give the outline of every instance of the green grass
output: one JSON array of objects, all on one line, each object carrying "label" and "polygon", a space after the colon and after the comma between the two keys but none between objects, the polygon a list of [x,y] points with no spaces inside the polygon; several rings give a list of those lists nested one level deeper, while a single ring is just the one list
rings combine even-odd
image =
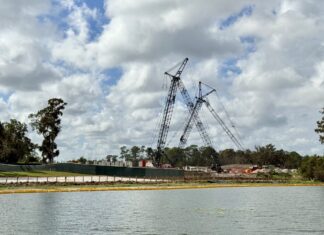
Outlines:
[{"label": "green grass", "polygon": [[38,177],[63,176],[79,176],[86,175],[88,174],[75,173],[69,172],[51,171],[30,171],[12,172],[8,172],[0,171],[0,177]]}]

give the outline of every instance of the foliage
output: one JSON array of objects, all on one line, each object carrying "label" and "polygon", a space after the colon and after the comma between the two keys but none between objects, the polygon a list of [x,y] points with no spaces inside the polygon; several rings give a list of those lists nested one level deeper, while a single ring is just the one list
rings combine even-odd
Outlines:
[{"label": "foliage", "polygon": [[84,157],[82,155],[81,157],[77,159],[70,160],[67,162],[74,163],[86,164],[88,160]]},{"label": "foliage", "polygon": [[[150,160],[153,160],[154,156],[154,150],[150,147],[149,147],[145,149],[146,158]],[[145,156],[144,157],[145,159]]]},{"label": "foliage", "polygon": [[[240,150],[226,149],[218,153],[213,149],[209,147],[199,147],[196,145],[192,145],[182,149],[177,147],[167,148],[164,149],[165,156],[163,154],[161,161],[164,163],[170,164],[175,167],[182,167],[187,165],[196,166],[212,166],[216,164],[224,165],[233,164],[239,164],[268,165],[272,165],[279,167],[291,169],[295,169],[299,167],[301,162],[302,157],[296,152],[288,152],[281,149],[277,150],[273,144],[267,144],[269,145],[256,147],[255,151],[248,150],[244,151]],[[148,159],[152,160],[154,155],[154,150],[151,148],[145,148],[145,154],[140,154],[140,150],[145,147],[132,146],[129,150],[126,146],[122,146],[120,154],[121,158],[126,160],[133,161],[137,159]]]},{"label": "foliage", "polygon": [[263,165],[273,165],[277,167],[292,169],[295,169],[299,167],[301,162],[302,156],[295,152],[291,152],[285,151],[281,149],[277,150],[274,145],[270,144],[264,146],[257,146],[254,151],[249,150],[243,151],[239,150],[235,151],[232,149],[228,149],[224,150],[219,153],[219,157],[221,165],[234,164],[250,164],[262,166]]},{"label": "foliage", "polygon": [[116,162],[118,157],[117,155],[110,155],[110,154],[106,156],[106,160],[109,162]]},{"label": "foliage", "polygon": [[87,159],[82,156],[78,159],[77,160],[78,162],[82,164],[86,164],[87,160]]},{"label": "foliage", "polygon": [[130,150],[131,159],[134,161],[138,160],[140,156],[140,154],[141,148],[140,148],[137,146],[133,146]]},{"label": "foliage", "polygon": [[279,173],[275,171],[274,172],[273,170],[268,173],[259,172],[255,175],[258,175],[256,176],[260,178],[277,179],[285,179],[283,178],[287,179],[292,177],[292,175],[288,173]]},{"label": "foliage", "polygon": [[126,161],[130,161],[131,160],[131,156],[130,151],[126,146],[122,146],[120,149],[120,157]]},{"label": "foliage", "polygon": [[317,121],[317,129],[316,127],[315,132],[319,134],[319,140],[323,145],[324,143],[324,107],[320,112],[322,115],[323,113],[323,116],[321,120]]},{"label": "foliage", "polygon": [[[122,146],[120,149],[120,158],[125,160],[127,161],[138,162],[138,160],[144,159],[148,159],[152,160],[154,156],[154,150],[150,147],[140,146],[142,147],[136,146],[132,146],[131,148],[127,148],[127,146]],[[115,159],[117,159],[117,156],[115,156]]]},{"label": "foliage", "polygon": [[38,160],[36,156],[35,149],[36,147],[26,135],[27,133],[27,125],[18,121],[14,119],[11,119],[10,122],[0,123],[0,162],[5,163],[17,163],[18,161],[23,162],[34,162]]},{"label": "foliage", "polygon": [[42,144],[39,148],[42,153],[43,161],[44,163],[49,162],[53,162],[53,159],[59,155],[59,151],[55,142],[55,140],[61,129],[61,117],[64,113],[62,112],[67,104],[62,99],[58,98],[53,98],[48,101],[48,106],[40,110],[35,114],[30,114],[29,117],[31,120],[31,125],[33,129],[37,131],[37,133],[43,135],[43,140]]},{"label": "foliage", "polygon": [[310,157],[306,156],[308,157],[303,158],[300,169],[299,169],[302,176],[308,179],[312,179],[317,180],[324,181],[324,157],[314,156]]}]

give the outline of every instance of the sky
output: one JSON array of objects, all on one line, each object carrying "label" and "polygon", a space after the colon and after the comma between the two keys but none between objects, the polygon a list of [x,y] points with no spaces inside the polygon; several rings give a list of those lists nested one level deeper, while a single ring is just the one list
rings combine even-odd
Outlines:
[{"label": "sky", "polygon": [[[90,159],[100,159],[109,154],[119,154],[121,146],[142,145],[156,147],[158,128],[170,80],[163,73],[188,56],[189,61],[182,75],[182,79],[192,98],[196,95],[198,82],[202,81],[216,89],[218,94],[209,95],[210,104],[230,127],[230,123],[223,108],[225,107],[238,132],[244,146],[251,149],[271,143],[277,148],[307,154],[323,154],[323,149],[314,130],[321,116],[319,112],[324,105],[324,6],[315,0],[278,0],[268,1],[246,0],[195,0],[35,0],[0,0],[0,120],[4,122],[13,118],[28,123],[28,115],[46,107],[48,98],[61,98],[68,103],[62,118],[62,130],[57,139],[60,155],[57,161],[65,161],[83,156]],[[204,106],[200,115],[217,150],[236,147]],[[188,112],[181,97],[178,93],[167,142],[167,147],[177,146]],[[195,126],[189,138],[188,144],[203,145]],[[30,129],[29,136],[36,143],[41,143],[41,137]]]}]

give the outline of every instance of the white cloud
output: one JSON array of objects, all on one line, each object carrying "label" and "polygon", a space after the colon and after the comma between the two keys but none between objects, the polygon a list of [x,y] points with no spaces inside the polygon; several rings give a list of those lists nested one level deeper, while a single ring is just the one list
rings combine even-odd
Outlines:
[{"label": "white cloud", "polygon": [[48,47],[51,43],[51,37],[54,36],[54,27],[50,24],[45,22],[41,23],[37,17],[43,14],[47,14],[50,7],[49,1],[34,1],[27,5],[20,1],[4,1],[0,7],[0,70],[0,86],[12,90],[37,90],[42,83],[57,79],[58,77],[57,71],[47,62],[48,58]]},{"label": "white cloud", "polygon": [[[48,98],[61,97],[68,103],[63,118],[63,128],[58,140],[61,151],[61,160],[82,156],[99,158],[108,153],[118,153],[121,145],[156,145],[152,142],[167,90],[162,88],[168,81],[162,74],[185,56],[191,58],[183,75],[183,80],[193,98],[199,79],[215,87],[241,133],[245,146],[251,148],[256,145],[272,143],[281,148],[308,153],[320,153],[321,149],[313,129],[319,116],[317,111],[323,106],[324,92],[324,62],[322,6],[315,1],[250,1],[246,0],[208,1],[161,1],[134,0],[120,1],[112,0],[106,1],[104,10],[107,20],[102,23],[99,9],[91,8],[81,1],[70,0],[53,2],[40,0],[28,4],[19,0],[3,2],[0,9],[0,98],[0,116],[3,121],[13,117],[27,122],[28,113],[35,112],[45,106]],[[208,124],[208,128],[217,149],[234,147],[207,110],[203,108],[201,115]],[[170,145],[177,145],[187,112],[179,93],[168,137],[175,136]],[[216,96],[210,94],[210,102],[225,121],[226,117]],[[202,144],[198,133],[194,129],[188,143]],[[241,17],[237,14],[249,5],[253,14]],[[120,68],[121,75],[111,74],[109,69]],[[224,27],[220,27],[230,16],[232,21]],[[101,28],[95,28],[91,22],[101,23]],[[241,38],[249,38],[252,42],[243,42]],[[41,140],[32,134],[34,141]]]}]

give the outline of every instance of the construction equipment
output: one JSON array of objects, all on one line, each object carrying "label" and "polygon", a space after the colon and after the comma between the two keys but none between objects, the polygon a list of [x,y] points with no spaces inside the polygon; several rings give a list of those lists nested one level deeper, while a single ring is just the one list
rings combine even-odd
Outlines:
[{"label": "construction equipment", "polygon": [[[201,108],[203,103],[205,103],[207,107],[214,117],[222,127],[225,132],[239,149],[244,149],[238,140],[227,127],[223,121],[211,106],[208,100],[207,101],[207,96],[217,91],[213,88],[205,94],[202,93],[202,87],[201,89],[202,82],[199,82],[199,92],[195,104],[193,102],[180,77],[188,61],[188,58],[186,58],[182,61],[164,74],[171,78],[171,83],[169,88],[167,97],[165,103],[159,132],[158,137],[157,146],[157,150],[154,157],[154,166],[161,167],[161,160],[162,156],[169,158],[165,155],[163,150],[165,146],[168,133],[170,126],[171,120],[176,99],[177,90],[179,89],[187,108],[189,112],[189,116],[186,123],[183,133],[180,139],[179,147],[184,147],[186,143],[194,123],[206,147],[210,147],[213,151],[212,151],[211,156],[214,160],[213,169],[220,171],[220,166],[217,153],[214,148],[211,140],[206,130],[205,126],[201,120],[198,113]],[[175,68],[178,67],[177,71],[174,75],[169,72]]]},{"label": "construction equipment", "polygon": [[[188,120],[186,124],[182,135],[180,139],[179,147],[184,147],[186,143],[193,126],[193,122],[196,122],[196,126],[198,127],[197,123],[200,123],[203,128],[202,122],[197,121],[198,113],[201,108],[204,102],[206,106],[213,116],[217,121],[225,132],[236,146],[238,149],[243,150],[243,146],[240,142],[230,130],[226,125],[225,123],[212,107],[209,102],[207,98],[207,96],[214,92],[216,92],[216,89],[212,88],[211,87],[207,85],[205,85],[212,89],[203,95],[202,92],[202,84],[203,84],[200,80],[199,85],[199,90],[198,95],[196,98],[196,102],[193,109],[189,116]],[[213,147],[211,142],[210,139],[207,143],[204,141],[207,146]],[[207,139],[209,138],[206,132]],[[202,131],[198,129],[199,133]]]},{"label": "construction equipment", "polygon": [[188,58],[185,58],[180,65],[176,73],[173,75],[169,73],[170,70],[167,72],[164,73],[171,78],[171,83],[169,88],[167,97],[164,108],[161,124],[158,136],[157,147],[157,151],[155,155],[154,164],[157,168],[161,166],[161,158],[163,154],[163,149],[165,145],[169,129],[173,111],[177,90],[179,86],[180,77],[188,61]]}]

